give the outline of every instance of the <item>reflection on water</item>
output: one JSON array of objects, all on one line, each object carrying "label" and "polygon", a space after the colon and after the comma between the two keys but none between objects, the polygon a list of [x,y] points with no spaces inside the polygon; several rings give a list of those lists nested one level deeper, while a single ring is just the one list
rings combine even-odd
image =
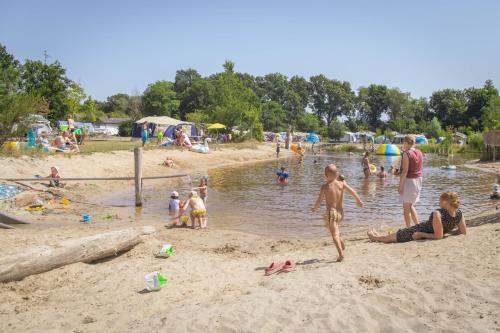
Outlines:
[{"label": "reflection on water", "polygon": [[[398,178],[393,176],[383,179],[372,178],[365,181],[360,164],[361,158],[359,154],[352,156],[342,153],[318,155],[317,158],[307,154],[302,161],[297,158],[235,167],[218,168],[209,171],[209,186],[208,209],[210,227],[232,229],[261,234],[283,235],[309,237],[327,234],[323,228],[322,212],[313,214],[309,212],[318,194],[320,187],[324,180],[324,166],[330,163],[335,163],[346,177],[346,181],[359,193],[365,203],[365,209],[357,208],[354,201],[349,195],[345,196],[345,217],[344,222],[346,226],[372,223],[388,225],[393,224],[402,224],[402,208],[398,201]],[[462,210],[469,215],[494,206],[488,198],[495,176],[459,167],[455,170],[443,170],[439,168],[448,162],[459,165],[464,162],[464,158],[451,160],[433,155],[426,155],[424,167],[424,182],[421,200],[416,206],[421,219],[426,219],[432,210],[436,208],[439,195],[444,191],[457,191],[461,196]],[[170,192],[176,190],[185,195],[192,186],[189,180],[179,179],[174,181],[145,183],[145,203],[141,214],[155,216],[168,221],[168,203]],[[372,160],[377,167],[384,165],[387,171],[391,165],[399,166],[400,157],[374,156]],[[281,165],[287,166],[290,174],[290,181],[288,185],[277,184],[275,174]],[[133,203],[133,188],[130,192],[120,193],[121,197],[120,203],[127,202]],[[103,200],[103,204],[117,204],[117,199],[115,195]],[[192,175],[196,185],[200,175]]]}]

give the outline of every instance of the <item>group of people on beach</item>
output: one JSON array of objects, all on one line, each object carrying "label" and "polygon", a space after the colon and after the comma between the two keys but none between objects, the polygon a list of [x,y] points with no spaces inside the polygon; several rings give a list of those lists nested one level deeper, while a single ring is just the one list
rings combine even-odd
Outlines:
[{"label": "group of people on beach", "polygon": [[[423,153],[415,147],[415,137],[409,134],[404,140],[402,161],[398,173],[400,179],[398,189],[399,199],[403,206],[403,213],[406,227],[387,235],[382,235],[371,228],[367,234],[370,240],[383,243],[402,242],[424,239],[442,239],[446,233],[460,234],[466,234],[465,218],[459,208],[460,202],[458,194],[454,192],[446,192],[440,195],[439,208],[432,212],[428,220],[420,223],[419,218],[414,206],[419,200],[422,187]],[[364,204],[358,194],[347,184],[334,164],[329,164],[325,169],[326,182],[321,186],[319,195],[311,211],[316,211],[324,200],[326,205],[326,210],[324,215],[325,225],[329,230],[338,253],[337,261],[342,261],[344,257],[345,244],[340,236],[339,225],[344,216],[344,192],[348,193],[354,197],[358,207],[362,208]],[[365,154],[362,163],[364,175],[369,171],[369,154]],[[368,166],[368,170],[364,167]]]},{"label": "group of people on beach", "polygon": [[42,131],[36,140],[36,144],[42,149],[46,151],[63,152],[67,152],[76,153],[80,151],[78,145],[79,143],[75,134],[76,129],[74,120],[70,118],[68,120],[68,130],[64,131],[60,134],[56,136],[52,142],[50,142],[48,134],[46,131]]}]

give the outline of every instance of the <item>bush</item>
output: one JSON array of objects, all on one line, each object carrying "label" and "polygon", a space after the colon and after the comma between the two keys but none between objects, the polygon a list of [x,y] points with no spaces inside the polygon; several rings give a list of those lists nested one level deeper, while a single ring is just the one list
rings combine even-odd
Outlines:
[{"label": "bush", "polygon": [[329,138],[335,139],[339,139],[343,137],[346,131],[346,129],[345,125],[337,121],[333,121],[328,127],[328,134]]},{"label": "bush", "polygon": [[483,134],[479,132],[474,132],[470,134],[468,138],[468,146],[469,150],[481,152],[485,150]]},{"label": "bush", "polygon": [[134,122],[133,120],[128,120],[119,125],[119,136],[127,137],[132,136],[132,133]]}]

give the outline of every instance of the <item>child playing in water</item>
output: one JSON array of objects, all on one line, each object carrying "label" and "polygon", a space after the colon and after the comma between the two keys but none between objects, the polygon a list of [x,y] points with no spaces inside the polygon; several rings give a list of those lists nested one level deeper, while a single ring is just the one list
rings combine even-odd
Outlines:
[{"label": "child playing in water", "polygon": [[284,184],[288,183],[289,173],[288,175],[287,168],[285,167],[281,167],[281,171],[279,172],[277,172],[277,181],[280,183]]},{"label": "child playing in water", "polygon": [[326,183],[321,187],[319,195],[314,206],[311,210],[311,212],[315,212],[320,207],[322,200],[326,200],[325,225],[329,230],[333,239],[334,244],[339,254],[337,261],[340,262],[345,258],[343,252],[345,249],[345,245],[340,236],[339,225],[343,218],[343,195],[345,190],[354,197],[358,207],[362,208],[364,205],[357,193],[344,181],[338,180],[339,172],[337,168],[334,164],[330,164],[325,169]]},{"label": "child playing in water", "polygon": [[198,186],[197,190],[199,190],[199,195],[202,200],[203,200],[205,204],[207,199],[208,193],[208,182],[206,177],[202,177],[200,180],[199,186]]},{"label": "child playing in water", "polygon": [[170,202],[169,203],[169,211],[171,212],[175,212],[179,211],[180,207],[180,204],[179,195],[177,191],[173,191],[170,198],[171,198]]},{"label": "child playing in water", "polygon": [[196,191],[192,191],[189,200],[185,203],[183,207],[180,208],[179,214],[177,218],[181,218],[182,214],[188,206],[191,209],[190,214],[192,228],[196,227],[195,226],[195,220],[198,220],[199,227],[203,229],[207,227],[206,220],[206,208],[204,203],[202,199],[198,195]]},{"label": "child playing in water", "polygon": [[500,199],[500,175],[498,175],[497,178],[497,183],[494,184],[492,193],[490,197],[492,199]]},{"label": "child playing in water", "polygon": [[276,157],[279,158],[280,150],[280,145],[281,147],[280,141],[277,141],[276,146]]},{"label": "child playing in water", "polygon": [[386,178],[387,176],[387,172],[385,170],[384,166],[380,166],[380,172],[378,173],[378,177],[381,178]]}]

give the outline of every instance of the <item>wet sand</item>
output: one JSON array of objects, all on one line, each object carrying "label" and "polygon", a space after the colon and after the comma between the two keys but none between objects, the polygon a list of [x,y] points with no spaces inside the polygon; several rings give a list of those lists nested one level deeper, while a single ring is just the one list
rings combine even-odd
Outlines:
[{"label": "wet sand", "polygon": [[470,161],[464,165],[466,167],[477,170],[490,173],[493,173],[497,175],[500,175],[500,161],[492,162],[493,161],[487,162],[482,162],[479,160],[472,160],[474,161]]},{"label": "wet sand", "polygon": [[[200,332],[301,332],[305,331],[388,332],[418,331],[445,332],[496,332],[500,326],[500,215],[494,209],[470,221],[476,226],[468,228],[468,236],[450,236],[442,240],[389,245],[370,243],[362,230],[346,235],[346,261],[335,263],[336,252],[325,229],[325,237],[309,240],[286,237],[269,237],[224,230],[167,229],[163,220],[136,220],[134,215],[124,215],[118,207],[110,219],[104,218],[111,208],[74,203],[64,206],[57,200],[49,199],[47,213],[29,213],[4,203],[3,209],[30,219],[36,223],[13,230],[1,230],[0,254],[8,255],[36,245],[53,244],[60,240],[138,225],[151,224],[157,228],[156,234],[145,236],[143,242],[131,250],[114,258],[93,264],[78,263],[26,278],[21,281],[0,284],[0,332],[7,332]],[[131,152],[118,152],[112,156],[100,154],[72,157],[50,157],[48,161],[24,159],[0,159],[0,164],[10,177],[42,173],[48,164],[59,163],[67,176],[88,176],[90,171],[96,176],[131,174]],[[268,145],[255,150],[218,151],[210,156],[185,152],[145,152],[146,171],[149,175],[273,158],[273,149]],[[61,195],[85,201],[96,195],[132,184],[120,182],[105,185],[97,183],[93,184],[69,184]],[[145,287],[144,275],[153,271],[160,271],[170,280],[160,292],[140,293]],[[297,268],[292,272],[265,277],[264,270],[272,261],[296,260]],[[156,259],[152,254],[165,242],[172,243],[177,251],[170,259]],[[158,165],[166,155],[171,155],[181,168],[170,171]],[[81,213],[90,210],[96,218],[93,224],[78,223]]]}]

